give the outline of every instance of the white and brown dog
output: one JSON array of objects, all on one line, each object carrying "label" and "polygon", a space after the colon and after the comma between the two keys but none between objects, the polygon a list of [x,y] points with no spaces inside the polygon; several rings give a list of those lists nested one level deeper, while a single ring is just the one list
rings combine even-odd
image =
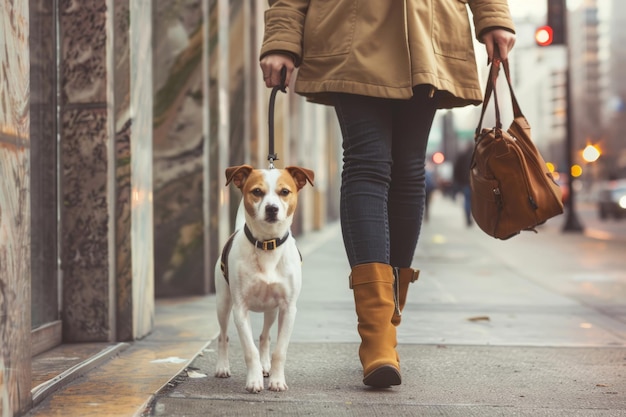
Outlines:
[{"label": "white and brown dog", "polygon": [[[231,310],[243,350],[247,369],[246,391],[257,394],[264,389],[264,376],[269,376],[269,391],[283,391],[288,389],[284,373],[286,354],[296,314],[296,304],[301,288],[301,257],[290,231],[299,191],[308,183],[313,184],[314,173],[310,170],[298,167],[262,170],[245,165],[226,168],[226,185],[232,183],[242,191],[242,199],[237,216],[235,231],[225,246],[215,271],[217,300],[217,311],[220,328],[218,343],[218,355],[215,376],[225,378],[230,376],[227,329]],[[264,312],[264,322],[259,343],[259,351],[255,346],[249,318],[250,312]],[[270,361],[270,328],[279,314],[276,345]]]}]

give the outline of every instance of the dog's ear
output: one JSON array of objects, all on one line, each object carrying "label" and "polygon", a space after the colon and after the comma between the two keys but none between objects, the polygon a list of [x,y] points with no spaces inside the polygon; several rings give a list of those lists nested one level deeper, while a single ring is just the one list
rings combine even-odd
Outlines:
[{"label": "dog's ear", "polygon": [[294,178],[298,191],[304,187],[307,183],[307,180],[313,187],[314,171],[304,168],[291,166],[285,168],[290,174]]},{"label": "dog's ear", "polygon": [[241,189],[246,180],[253,169],[253,167],[249,165],[242,165],[240,166],[235,166],[227,168],[225,172],[226,178],[226,185],[227,187],[232,181],[236,187]]}]

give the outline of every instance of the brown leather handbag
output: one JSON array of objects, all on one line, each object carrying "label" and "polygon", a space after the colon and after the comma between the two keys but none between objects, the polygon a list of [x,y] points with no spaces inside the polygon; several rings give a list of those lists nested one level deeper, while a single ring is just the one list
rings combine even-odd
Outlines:
[{"label": "brown leather handbag", "polygon": [[[508,61],[495,58],[492,62],[479,122],[476,130],[474,151],[470,170],[471,204],[472,214],[478,226],[487,234],[498,239],[508,239],[525,230],[536,231],[535,227],[551,218],[564,212],[560,188],[554,179],[545,162],[532,141],[529,123],[522,113],[511,84]],[[501,63],[504,68],[512,102],[514,120],[506,132],[502,128],[497,93],[495,87]],[[489,129],[481,127],[488,102],[493,92],[496,120],[495,127]]]}]

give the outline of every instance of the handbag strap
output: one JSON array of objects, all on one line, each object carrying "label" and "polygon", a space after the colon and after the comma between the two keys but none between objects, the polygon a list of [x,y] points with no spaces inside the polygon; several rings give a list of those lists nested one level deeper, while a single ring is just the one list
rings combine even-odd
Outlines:
[{"label": "handbag strap", "polygon": [[[511,80],[509,63],[508,59],[502,61],[503,66],[505,75],[509,89],[512,105],[513,110],[514,118],[520,117],[524,117],[514,92]],[[495,89],[494,92],[495,95]]]},{"label": "handbag strap", "polygon": [[497,79],[500,68],[500,64],[502,64],[509,89],[513,110],[514,118],[520,117],[524,117],[514,92],[510,75],[510,69],[508,59],[503,60],[497,55],[493,60],[491,64],[489,76],[486,87],[481,111],[481,115],[476,130],[476,135],[479,135],[481,130],[484,117],[489,100],[493,93],[496,118],[496,128],[501,130],[502,126],[501,119],[496,86]]}]

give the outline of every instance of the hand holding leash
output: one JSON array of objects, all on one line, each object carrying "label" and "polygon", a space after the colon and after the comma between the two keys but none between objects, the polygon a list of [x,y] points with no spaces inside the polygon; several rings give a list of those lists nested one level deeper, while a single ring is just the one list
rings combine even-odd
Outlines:
[{"label": "hand holding leash", "polygon": [[260,67],[262,71],[263,80],[267,88],[271,88],[281,84],[281,72],[283,67],[286,67],[286,76],[283,84],[288,85],[290,84],[291,76],[295,68],[294,58],[292,56],[282,53],[272,53],[263,57],[260,61]]}]

